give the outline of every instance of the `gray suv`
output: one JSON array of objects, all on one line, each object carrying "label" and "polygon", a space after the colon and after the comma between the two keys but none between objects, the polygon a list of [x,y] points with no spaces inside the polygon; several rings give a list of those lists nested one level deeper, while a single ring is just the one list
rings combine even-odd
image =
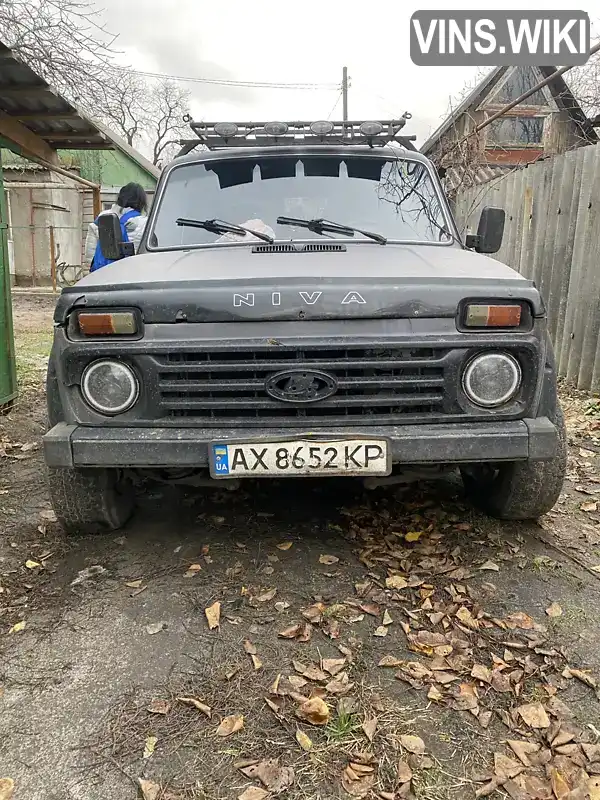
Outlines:
[{"label": "gray suv", "polygon": [[461,240],[435,169],[403,133],[400,122],[342,123],[191,124],[196,138],[182,143],[182,153],[163,171],[138,254],[131,256],[116,215],[101,216],[100,239],[104,255],[115,261],[62,291],[54,314],[55,331],[47,378],[49,429],[43,441],[54,510],[67,532],[82,533],[119,529],[133,513],[135,481],[142,477],[232,488],[245,478],[328,476],[361,477],[374,486],[459,468],[468,497],[487,512],[502,519],[535,518],[551,509],[560,494],[566,467],[565,433],[542,298],[533,283],[485,254],[499,250],[505,220],[502,209],[484,208],[477,234]]}]

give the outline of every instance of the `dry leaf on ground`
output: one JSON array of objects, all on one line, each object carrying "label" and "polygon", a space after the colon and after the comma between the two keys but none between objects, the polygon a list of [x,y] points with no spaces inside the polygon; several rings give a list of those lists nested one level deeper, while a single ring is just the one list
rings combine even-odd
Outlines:
[{"label": "dry leaf on ground", "polygon": [[146,632],[150,635],[156,635],[167,627],[165,622],[159,622],[146,626]]},{"label": "dry leaf on ground", "polygon": [[388,628],[384,625],[382,625],[377,628],[374,632],[373,636],[382,638],[388,635]]},{"label": "dry leaf on ground", "polygon": [[554,795],[557,800],[562,800],[562,798],[566,798],[570,793],[571,788],[563,776],[558,770],[553,768],[550,774],[551,784]]},{"label": "dry leaf on ground", "polygon": [[276,545],[277,548],[282,551],[286,551],[290,549],[292,547],[293,543],[292,541],[287,541]]},{"label": "dry leaf on ground", "polygon": [[560,617],[563,613],[562,607],[558,603],[554,602],[547,608],[546,608],[545,612],[549,617],[554,618]]},{"label": "dry leaf on ground", "polygon": [[199,699],[192,697],[178,697],[177,700],[183,704],[193,706],[204,714],[210,719],[212,716],[212,711],[210,707]]},{"label": "dry leaf on ground", "polygon": [[8,632],[9,634],[23,631],[24,630],[26,626],[26,622],[25,620],[21,620],[21,621],[15,624],[10,628]]},{"label": "dry leaf on ground", "polygon": [[492,561],[488,560],[483,564],[479,568],[479,570],[484,571],[494,571],[498,572],[500,569],[499,565]]},{"label": "dry leaf on ground", "polygon": [[276,795],[281,793],[288,788],[294,783],[295,777],[294,770],[290,767],[280,766],[278,759],[268,759],[260,762],[256,768],[256,775],[266,789]]},{"label": "dry leaf on ground", "polygon": [[507,743],[524,766],[528,767],[531,766],[531,762],[528,755],[532,755],[540,750],[540,745],[532,742],[517,740],[508,740]]},{"label": "dry leaf on ground", "polygon": [[423,531],[411,531],[407,533],[406,533],[404,538],[408,542],[416,542],[419,540],[423,533]]},{"label": "dry leaf on ground", "polygon": [[423,755],[425,751],[425,745],[423,741],[420,737],[411,735],[402,735],[400,738],[400,742],[403,748],[410,753],[417,755]]},{"label": "dry leaf on ground", "polygon": [[319,697],[314,697],[302,703],[296,711],[297,716],[313,725],[322,726],[328,724],[330,713],[329,708],[325,702]]},{"label": "dry leaf on ground", "polygon": [[276,596],[277,592],[277,588],[272,588],[260,594],[254,598],[257,602],[262,603],[267,602],[271,600]]},{"label": "dry leaf on ground", "polygon": [[523,612],[517,612],[510,615],[503,620],[509,629],[521,628],[519,629],[529,630],[535,628],[535,623],[532,617]]},{"label": "dry leaf on ground", "polygon": [[147,707],[147,711],[154,714],[164,715],[168,714],[171,708],[171,704],[167,700],[159,699],[153,699]]},{"label": "dry leaf on ground", "polygon": [[386,655],[381,658],[378,664],[379,667],[397,668],[401,666],[405,663],[404,660],[395,657],[390,655]]},{"label": "dry leaf on ground", "polygon": [[259,787],[250,787],[238,796],[238,800],[264,800],[269,796],[269,792]]},{"label": "dry leaf on ground", "polygon": [[586,671],[581,670],[568,667],[562,673],[563,677],[568,678],[575,678],[579,680],[587,685],[591,688],[596,688],[597,684],[597,680]]},{"label": "dry leaf on ground", "polygon": [[143,584],[141,579],[133,581],[127,582],[126,581],[124,585],[129,588],[134,589],[141,588],[139,587]]},{"label": "dry leaf on ground", "polygon": [[401,590],[409,586],[407,581],[404,577],[397,575],[387,577],[386,582],[386,586],[388,589]]},{"label": "dry leaf on ground", "polygon": [[[143,800],[157,800],[161,791],[161,787],[157,784],[151,781],[140,778],[139,777],[138,781],[140,789],[142,794]],[[0,798],[2,797],[0,793]]]},{"label": "dry leaf on ground", "polygon": [[13,797],[14,787],[14,783],[13,779],[9,778],[0,778],[0,800],[9,800]]},{"label": "dry leaf on ground", "polygon": [[225,717],[217,728],[216,735],[223,737],[226,737],[238,732],[244,728],[244,719],[243,715],[236,714]]},{"label": "dry leaf on ground", "polygon": [[219,601],[217,601],[209,607],[205,609],[205,613],[208,624],[210,630],[220,627],[220,617],[221,605]]},{"label": "dry leaf on ground", "polygon": [[388,626],[392,624],[393,623],[393,619],[387,609],[386,611],[385,609],[383,617],[382,622],[384,626]]},{"label": "dry leaf on ground", "polygon": [[145,745],[143,753],[143,758],[147,759],[151,757],[155,750],[156,745],[158,741],[157,737],[153,736],[146,737]]},{"label": "dry leaf on ground", "polygon": [[585,512],[594,512],[598,510],[598,501],[588,501],[580,504],[580,509]]},{"label": "dry leaf on ground", "polygon": [[297,729],[295,736],[298,743],[303,750],[307,752],[311,750],[313,745],[312,741],[309,736],[299,729]]},{"label": "dry leaf on ground", "polygon": [[202,569],[200,564],[192,564],[184,574],[183,578],[190,578],[195,576]]},{"label": "dry leaf on ground", "polygon": [[376,777],[374,772],[367,774],[361,774],[355,771],[353,763],[345,769],[342,775],[342,785],[345,791],[352,796],[358,798],[363,798],[369,795],[375,783]]},{"label": "dry leaf on ground", "polygon": [[335,676],[346,666],[347,660],[346,658],[341,658],[339,659],[324,659],[322,662],[322,666],[323,670],[329,673],[330,675]]},{"label": "dry leaf on ground", "polygon": [[338,563],[340,559],[336,556],[323,554],[319,558],[319,563],[326,565],[332,565]]},{"label": "dry leaf on ground", "polygon": [[41,566],[41,564],[40,563],[30,559],[28,559],[25,563],[26,568],[31,570]]},{"label": "dry leaf on ground", "polygon": [[546,712],[541,703],[537,702],[537,703],[526,704],[521,706],[516,709],[518,714],[528,726],[537,729],[544,729],[550,727],[550,721]]},{"label": "dry leaf on ground", "polygon": [[374,742],[373,741],[377,727],[377,723],[378,721],[376,717],[366,720],[361,726],[369,742]]},{"label": "dry leaf on ground", "polygon": [[413,779],[413,773],[411,768],[407,762],[401,759],[398,764],[397,774],[398,782],[402,784],[407,783]]},{"label": "dry leaf on ground", "polygon": [[278,637],[286,639],[294,639],[300,642],[308,642],[311,638],[313,629],[311,624],[307,622],[308,623],[301,623],[294,625],[279,632]]},{"label": "dry leaf on ground", "polygon": [[494,755],[494,771],[496,776],[500,781],[504,782],[517,776],[523,771],[523,765],[513,759],[506,756],[501,753],[496,752]]}]

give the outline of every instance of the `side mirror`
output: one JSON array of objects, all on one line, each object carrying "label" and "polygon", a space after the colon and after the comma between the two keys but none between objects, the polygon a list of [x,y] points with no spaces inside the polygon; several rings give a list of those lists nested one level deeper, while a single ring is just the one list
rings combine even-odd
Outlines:
[{"label": "side mirror", "polygon": [[98,218],[98,231],[100,244],[103,255],[106,259],[117,260],[122,258],[122,252],[121,245],[123,244],[121,226],[119,217],[115,212],[102,213]]},{"label": "side mirror", "polygon": [[503,237],[505,222],[505,210],[493,207],[485,207],[482,211],[476,235],[468,235],[466,238],[466,247],[481,253],[495,253],[500,249]]}]

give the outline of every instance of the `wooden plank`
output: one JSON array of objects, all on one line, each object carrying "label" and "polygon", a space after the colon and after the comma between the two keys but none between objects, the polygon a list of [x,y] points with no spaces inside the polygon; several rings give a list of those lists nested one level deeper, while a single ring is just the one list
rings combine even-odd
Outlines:
[{"label": "wooden plank", "polygon": [[26,156],[35,156],[53,164],[59,164],[58,156],[55,150],[51,148],[49,144],[15,119],[0,111],[0,135],[17,146],[22,154]]},{"label": "wooden plank", "polygon": [[78,119],[80,116],[76,111],[65,111],[61,113],[40,111],[36,113],[26,112],[22,113],[16,112],[10,115],[21,121],[60,121],[72,119]]}]

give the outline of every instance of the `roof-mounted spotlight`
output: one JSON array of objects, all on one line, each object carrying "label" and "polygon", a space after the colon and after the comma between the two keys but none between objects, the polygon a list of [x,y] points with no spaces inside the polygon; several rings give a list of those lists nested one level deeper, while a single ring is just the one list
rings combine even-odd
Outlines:
[{"label": "roof-mounted spotlight", "polygon": [[313,134],[317,136],[324,136],[331,133],[334,129],[335,126],[333,122],[326,120],[320,121],[311,122],[310,129]]},{"label": "roof-mounted spotlight", "polygon": [[286,134],[289,128],[288,124],[284,122],[267,122],[264,127],[265,133],[271,136],[276,137],[282,136]]},{"label": "roof-mounted spotlight", "polygon": [[227,138],[234,137],[238,132],[238,127],[236,123],[230,122],[221,122],[214,125],[214,129],[215,133],[223,138]]},{"label": "roof-mounted spotlight", "polygon": [[372,137],[377,136],[382,133],[384,129],[382,123],[373,121],[371,122],[364,122],[359,126],[359,130],[362,135],[366,137]]}]

